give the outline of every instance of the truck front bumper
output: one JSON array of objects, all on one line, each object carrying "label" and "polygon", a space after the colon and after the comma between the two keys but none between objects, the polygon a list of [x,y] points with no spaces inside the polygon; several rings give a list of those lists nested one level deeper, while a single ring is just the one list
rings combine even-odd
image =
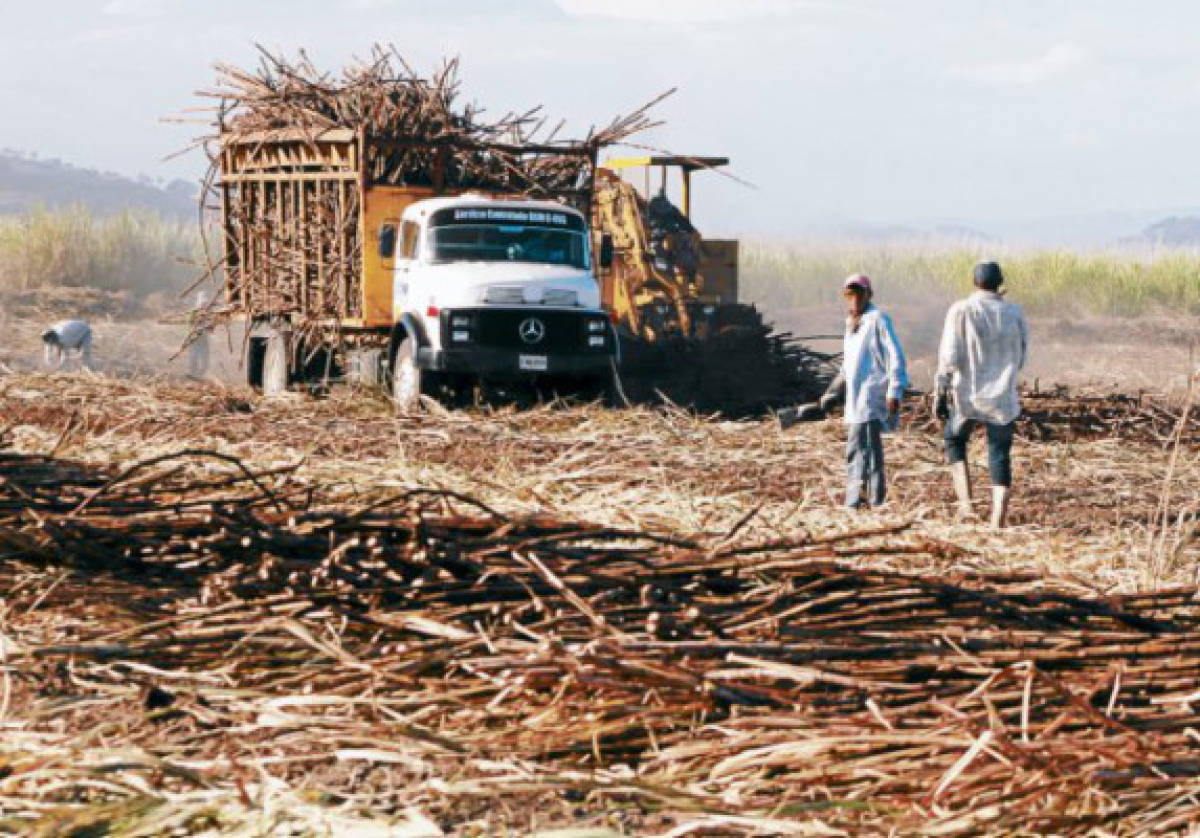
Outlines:
[{"label": "truck front bumper", "polygon": [[612,370],[614,356],[608,352],[536,354],[482,347],[468,347],[449,349],[434,349],[421,346],[417,353],[417,364],[422,370],[477,376],[492,379],[525,379],[546,376],[583,378],[600,376]]}]

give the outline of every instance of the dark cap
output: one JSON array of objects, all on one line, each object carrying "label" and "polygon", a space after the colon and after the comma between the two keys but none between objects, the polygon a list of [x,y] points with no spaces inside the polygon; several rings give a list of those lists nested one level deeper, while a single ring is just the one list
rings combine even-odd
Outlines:
[{"label": "dark cap", "polygon": [[1004,280],[1000,266],[995,262],[979,262],[974,269],[974,284],[980,288],[993,291],[999,288]]}]

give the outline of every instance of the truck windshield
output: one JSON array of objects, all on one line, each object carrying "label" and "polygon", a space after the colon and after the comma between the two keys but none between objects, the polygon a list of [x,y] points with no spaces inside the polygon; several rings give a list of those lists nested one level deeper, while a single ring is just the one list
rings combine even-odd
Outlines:
[{"label": "truck windshield", "polygon": [[430,234],[429,258],[435,263],[466,261],[501,262],[505,261],[548,264],[587,268],[587,252],[584,234],[580,231],[534,225],[458,224],[449,226],[433,227]]}]

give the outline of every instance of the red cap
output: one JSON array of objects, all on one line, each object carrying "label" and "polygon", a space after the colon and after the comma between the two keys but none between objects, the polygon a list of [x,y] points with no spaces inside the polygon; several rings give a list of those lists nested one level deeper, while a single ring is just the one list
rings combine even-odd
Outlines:
[{"label": "red cap", "polygon": [[847,277],[843,284],[843,288],[851,288],[856,287],[868,292],[872,290],[871,283],[869,277],[863,274],[854,274]]}]

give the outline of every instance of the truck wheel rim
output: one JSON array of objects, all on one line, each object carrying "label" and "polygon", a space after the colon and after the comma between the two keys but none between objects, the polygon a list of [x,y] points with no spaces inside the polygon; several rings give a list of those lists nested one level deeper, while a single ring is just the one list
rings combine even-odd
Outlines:
[{"label": "truck wheel rim", "polygon": [[409,406],[415,403],[417,396],[417,371],[415,365],[406,359],[400,362],[397,367],[395,386],[395,401],[402,406]]},{"label": "truck wheel rim", "polygon": [[264,395],[278,395],[286,390],[286,360],[281,347],[269,344],[265,354],[262,382]]}]

